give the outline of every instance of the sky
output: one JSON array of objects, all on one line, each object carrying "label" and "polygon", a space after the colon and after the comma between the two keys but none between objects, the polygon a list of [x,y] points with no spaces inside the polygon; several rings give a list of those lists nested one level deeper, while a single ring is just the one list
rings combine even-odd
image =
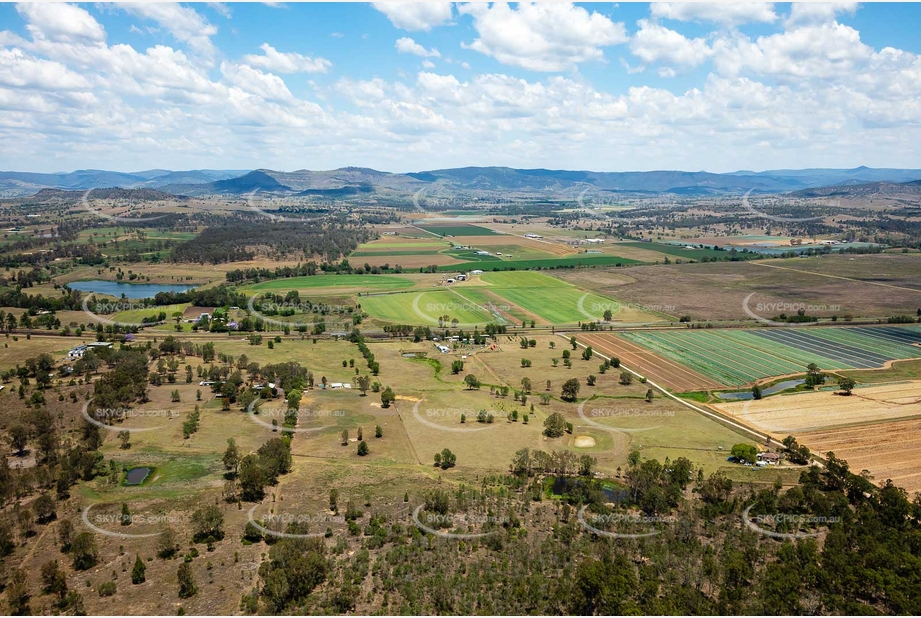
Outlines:
[{"label": "sky", "polygon": [[305,4],[289,3],[156,3],[0,4],[0,170],[49,172],[102,168],[128,172],[149,169],[330,169],[355,165],[396,172],[471,166],[629,171],[663,169],[723,171],[818,167],[921,167],[921,4],[855,3],[619,3],[488,4],[442,3]]}]

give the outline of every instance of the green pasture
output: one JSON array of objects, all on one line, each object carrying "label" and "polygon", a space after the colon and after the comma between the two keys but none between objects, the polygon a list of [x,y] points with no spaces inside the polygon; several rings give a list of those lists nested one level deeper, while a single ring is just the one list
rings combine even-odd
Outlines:
[{"label": "green pasture", "polygon": [[249,292],[285,292],[291,290],[309,293],[333,293],[348,294],[356,292],[379,292],[392,291],[410,288],[415,285],[413,281],[404,277],[389,275],[314,275],[270,280],[248,286],[240,291]]},{"label": "green pasture", "polygon": [[363,297],[360,302],[363,310],[377,319],[398,324],[418,324],[432,326],[437,326],[439,317],[446,315],[451,319],[457,319],[459,323],[468,326],[476,324],[483,325],[497,320],[486,311],[466,300],[461,296],[446,290],[428,291],[415,293],[393,294]]}]

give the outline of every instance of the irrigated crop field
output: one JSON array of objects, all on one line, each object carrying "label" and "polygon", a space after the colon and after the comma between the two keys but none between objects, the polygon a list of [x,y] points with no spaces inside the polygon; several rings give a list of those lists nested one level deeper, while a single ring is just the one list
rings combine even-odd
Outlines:
[{"label": "irrigated crop field", "polygon": [[629,341],[679,363],[726,386],[740,386],[769,377],[803,372],[808,364],[814,363],[822,369],[866,369],[883,366],[891,360],[921,357],[921,330],[912,326],[867,327],[813,327],[734,330],[729,329],[631,332],[620,335]]}]

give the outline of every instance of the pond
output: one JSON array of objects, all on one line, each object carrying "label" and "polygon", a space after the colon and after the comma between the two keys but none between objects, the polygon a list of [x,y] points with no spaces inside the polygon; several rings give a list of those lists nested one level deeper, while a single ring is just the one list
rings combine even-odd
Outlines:
[{"label": "pond", "polygon": [[[551,492],[556,495],[564,495],[569,493],[574,489],[580,486],[584,481],[581,479],[570,477],[558,476],[553,478],[551,488]],[[601,491],[607,501],[612,502],[622,502],[626,500],[628,496],[627,490],[617,487],[602,485]]]},{"label": "pond", "polygon": [[124,483],[126,485],[139,485],[144,482],[153,470],[153,468],[147,467],[138,467],[126,471]]},{"label": "pond", "polygon": [[156,284],[128,283],[115,281],[97,280],[78,281],[67,284],[69,288],[80,291],[112,296],[119,298],[124,297],[134,299],[153,298],[158,292],[185,292],[198,286],[193,285],[173,284]]},{"label": "pond", "polygon": [[[783,381],[766,388],[762,389],[762,396],[768,396],[785,390],[790,389],[805,383],[805,380],[791,380]],[[746,392],[730,392],[717,394],[721,399],[738,400],[749,400],[753,399],[753,394],[750,391]]]}]

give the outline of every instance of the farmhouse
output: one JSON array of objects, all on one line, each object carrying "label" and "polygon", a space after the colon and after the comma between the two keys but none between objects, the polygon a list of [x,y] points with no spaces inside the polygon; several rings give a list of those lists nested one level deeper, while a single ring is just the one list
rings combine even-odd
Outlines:
[{"label": "farmhouse", "polygon": [[544,237],[533,233],[527,233],[523,235],[527,238],[536,239],[541,239]]},{"label": "farmhouse", "polygon": [[592,239],[583,239],[581,242],[584,244],[602,244],[605,242],[604,239],[594,238],[590,238]]},{"label": "farmhouse", "polygon": [[91,343],[79,345],[69,351],[67,355],[67,360],[73,360],[82,359],[86,351],[91,349],[112,348],[112,342],[89,342]]},{"label": "farmhouse", "polygon": [[779,463],[780,459],[780,454],[773,452],[761,452],[757,454],[757,458],[759,463],[764,462],[765,465],[775,465]]},{"label": "farmhouse", "polygon": [[491,254],[487,251],[476,251],[475,255],[487,256]]},{"label": "farmhouse", "polygon": [[445,353],[449,353],[451,350],[448,346],[444,345],[436,345],[436,346],[440,352]]}]

